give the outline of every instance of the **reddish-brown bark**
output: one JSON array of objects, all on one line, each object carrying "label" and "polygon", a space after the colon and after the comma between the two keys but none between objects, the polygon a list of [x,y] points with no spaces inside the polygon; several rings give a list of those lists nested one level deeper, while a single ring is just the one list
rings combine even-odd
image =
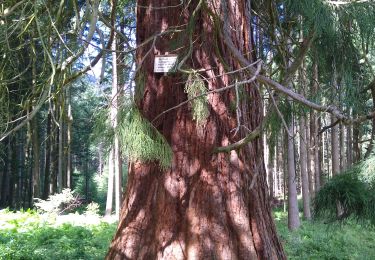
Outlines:
[{"label": "reddish-brown bark", "polygon": [[[212,152],[215,147],[229,144],[243,138],[246,133],[241,131],[235,137],[231,131],[237,126],[236,113],[232,108],[235,101],[234,89],[219,93],[213,93],[208,96],[210,114],[203,126],[198,126],[192,119],[191,105],[183,106],[164,115],[152,123],[166,138],[173,150],[172,166],[167,170],[161,170],[157,163],[135,162],[131,164],[119,225],[106,259],[286,259],[282,247],[278,239],[272,218],[268,195],[261,140],[257,139],[241,150],[216,154]],[[254,59],[253,54],[249,16],[245,14],[249,4],[242,0],[220,1],[206,1],[196,16],[192,39],[194,43],[191,55],[185,64],[191,68],[204,70],[201,75],[208,78],[207,85],[208,90],[220,88],[234,82],[234,77],[215,77],[229,70],[238,69],[239,65],[232,57],[217,34],[223,28],[213,24],[215,14],[224,19],[224,10],[227,10],[226,22],[230,25],[232,39],[240,51],[247,54],[249,60]],[[186,100],[188,95],[184,92],[184,76],[180,73],[169,75],[153,73],[153,65],[154,55],[168,52],[184,55],[189,47],[188,32],[169,34],[157,39],[156,44],[140,67],[145,76],[145,87],[142,98],[137,105],[144,116],[151,121],[162,112]],[[154,9],[138,7],[137,16],[137,43],[141,43],[153,35],[171,26],[187,24],[199,1],[191,0],[189,6],[165,9]],[[245,97],[241,103],[242,115],[241,122],[251,130],[260,124],[262,117],[262,106],[259,93],[255,86],[243,86]],[[138,0],[138,6],[173,6],[181,2],[176,0]],[[141,61],[152,46],[150,42],[137,50],[137,61]],[[170,43],[181,42],[177,47]]]}]

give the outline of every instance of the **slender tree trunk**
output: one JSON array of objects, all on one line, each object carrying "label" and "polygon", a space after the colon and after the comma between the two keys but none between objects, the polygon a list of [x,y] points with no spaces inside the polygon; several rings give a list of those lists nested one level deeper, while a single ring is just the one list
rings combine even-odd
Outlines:
[{"label": "slender tree trunk", "polygon": [[[286,135],[287,145],[287,152],[288,174],[288,227],[291,231],[297,229],[300,225],[299,213],[297,195],[297,183],[295,165],[295,150],[293,137]],[[293,116],[289,124],[288,129],[289,133],[294,134],[294,121]]]},{"label": "slender tree trunk", "polygon": [[[118,45],[116,34],[115,32],[112,46],[112,85],[111,118],[112,126],[114,129],[117,127],[118,123],[119,96],[121,95],[121,91],[119,85],[119,78],[118,67],[119,59],[117,55]],[[121,162],[121,158],[119,140],[117,134],[115,134],[113,148],[114,173],[115,183],[115,214],[118,219],[120,214],[121,200],[122,195],[121,193],[122,183]]]},{"label": "slender tree trunk", "polygon": [[25,128],[19,138],[20,144],[20,150],[19,159],[20,157],[19,164],[19,169],[21,178],[20,183],[21,190],[20,193],[21,207],[26,208],[26,197],[27,177],[27,169],[25,166],[27,159],[27,131]]},{"label": "slender tree trunk", "polygon": [[25,162],[24,166],[26,170],[27,173],[25,177],[25,195],[24,193],[25,208],[29,208],[32,207],[33,195],[33,174],[32,176],[33,171],[32,167],[30,167],[32,164],[33,157],[32,156],[33,151],[32,148],[32,129],[31,122],[30,120],[27,124],[26,147],[25,145]]},{"label": "slender tree trunk", "polygon": [[344,124],[340,124],[340,167],[341,171],[345,171],[347,167],[345,148],[346,137],[345,134],[345,128]]},{"label": "slender tree trunk", "polygon": [[23,202],[23,191],[24,185],[23,187],[24,181],[23,182],[24,176],[24,163],[25,159],[24,144],[24,130],[20,130],[18,134],[17,135],[17,149],[18,167],[17,171],[18,177],[18,189],[17,196],[18,206],[22,208]]},{"label": "slender tree trunk", "polygon": [[72,111],[71,100],[70,87],[67,87],[66,91],[67,109],[67,138],[66,143],[67,141],[66,158],[66,184],[67,188],[72,188],[72,156],[71,152],[72,138],[72,128],[73,120]]},{"label": "slender tree trunk", "polygon": [[[314,178],[314,190],[315,192],[319,191],[320,187],[321,172],[320,169],[320,146],[321,135],[318,136],[319,126],[319,120],[316,115],[316,112],[312,111],[310,113],[310,127],[311,149],[311,171]],[[313,65],[313,73],[312,78],[311,91],[312,95],[317,95],[318,89],[319,88],[318,81],[319,77],[318,76],[318,65],[315,57]]]},{"label": "slender tree trunk", "polygon": [[37,116],[35,116],[32,121],[31,119],[32,131],[32,148],[33,154],[32,159],[33,157],[32,164],[32,187],[33,185],[32,196],[34,198],[39,198],[40,196],[40,149],[39,134]]},{"label": "slender tree trunk", "polygon": [[12,208],[16,208],[18,207],[17,194],[17,185],[18,181],[17,174],[17,166],[18,162],[17,153],[17,149],[15,149],[17,146],[17,142],[16,138],[12,137],[14,138],[10,138],[10,146],[11,148],[12,149],[8,150],[8,160],[10,159],[8,166],[8,172],[10,172],[9,189],[9,207]]},{"label": "slender tree trunk", "polygon": [[[333,127],[332,126],[331,135],[331,144],[332,166],[332,175],[336,175],[340,173],[340,160],[339,133],[339,126],[337,125]],[[331,116],[331,123],[332,123],[336,122],[336,118],[333,116]]]},{"label": "slender tree trunk", "polygon": [[350,125],[346,127],[347,131],[346,141],[347,145],[346,144],[347,150],[347,167],[351,167],[353,163],[353,156],[352,139],[352,125],[351,127]]},{"label": "slender tree trunk", "polygon": [[321,175],[321,186],[323,186],[323,182],[324,176],[327,181],[331,176],[332,170],[332,146],[331,131],[326,131],[323,133],[322,140],[322,145],[323,155],[322,153],[323,159],[323,163],[324,163],[323,167],[323,171],[325,174],[325,176]]},{"label": "slender tree trunk", "polygon": [[63,113],[64,115],[63,106],[63,101],[64,97],[61,95],[59,99],[59,119],[58,140],[58,163],[57,184],[57,191],[59,194],[62,190],[64,186],[63,178],[64,170],[63,172],[64,164],[64,155],[63,151],[64,145],[64,126]]},{"label": "slender tree trunk", "polygon": [[103,173],[104,160],[103,159],[103,143],[99,143],[98,150],[98,162],[99,160],[98,167],[98,174],[100,177]]},{"label": "slender tree trunk", "polygon": [[274,159],[274,155],[268,154],[268,157],[267,162],[268,160],[267,166],[268,180],[269,192],[271,200],[273,199],[275,195],[274,190],[274,163],[273,165]]},{"label": "slender tree trunk", "polygon": [[[373,150],[375,135],[375,118],[372,118],[372,125],[370,142],[366,150],[364,157],[365,159],[369,157],[371,154]],[[374,80],[370,83],[369,87],[370,86],[371,93],[373,106],[373,111],[375,108],[375,80]]]},{"label": "slender tree trunk", "polygon": [[359,144],[360,138],[360,126],[356,125],[357,126],[353,125],[353,140],[352,144],[353,152],[353,158],[352,163],[354,164],[358,162],[359,162],[360,158],[361,158],[361,154],[360,143]]},{"label": "slender tree trunk", "polygon": [[108,183],[107,194],[106,205],[105,216],[107,217],[111,215],[112,213],[113,200],[114,190],[114,158],[113,153],[114,155],[114,150],[112,147],[109,154],[108,167]]},{"label": "slender tree trunk", "polygon": [[10,136],[8,137],[7,154],[7,159],[4,173],[2,177],[1,193],[0,208],[9,206],[9,196],[10,198],[9,189],[10,183],[11,167],[11,158],[12,160],[11,153],[11,145],[10,138],[13,138]]},{"label": "slender tree trunk", "polygon": [[[339,124],[335,124],[331,129],[331,145],[332,167],[332,176],[336,175],[340,173],[340,143]],[[337,103],[341,98],[340,91],[340,87],[338,81],[336,66],[336,63],[334,59],[333,66],[333,83],[332,90],[333,98],[332,103],[336,105],[337,105]],[[331,115],[331,124],[332,124],[336,123],[337,119],[335,116]]]},{"label": "slender tree trunk", "polygon": [[[31,131],[32,153],[33,151],[32,160],[32,197],[35,198],[39,198],[40,196],[40,148],[38,123],[38,115],[31,120]],[[36,80],[37,76],[36,60],[32,58],[32,83],[33,93],[36,93],[37,84]]]},{"label": "slender tree trunk", "polygon": [[[207,98],[209,115],[205,122],[205,127],[200,127],[192,118],[190,106],[182,106],[164,115],[153,124],[164,136],[172,148],[173,156],[171,167],[163,171],[156,162],[145,162],[135,161],[131,163],[125,196],[118,228],[107,255],[107,259],[286,259],[277,235],[276,230],[272,219],[264,167],[262,139],[258,138],[238,151],[232,151],[228,153],[213,153],[215,147],[225,145],[244,138],[245,132],[241,130],[234,138],[231,130],[237,127],[236,114],[230,110],[230,104],[236,100],[234,90],[229,90],[222,93],[211,93]],[[241,67],[225,49],[221,38],[216,37],[218,31],[225,27],[239,51],[246,54],[251,61],[253,52],[250,12],[250,2],[240,0],[218,1],[203,1],[191,0],[187,6],[180,5],[172,10],[164,11],[142,8],[142,6],[166,6],[175,5],[175,1],[153,0],[139,0],[137,12],[137,32],[136,37],[138,45],[160,30],[159,26],[173,26],[186,25],[191,18],[197,24],[190,23],[194,31],[190,42],[188,32],[159,37],[150,54],[151,42],[137,48],[137,59],[141,71],[145,76],[143,98],[136,103],[144,117],[151,121],[159,114],[167,109],[187,100],[181,74],[166,75],[153,73],[154,55],[172,51],[170,41],[181,37],[181,44],[192,42],[191,54],[185,65],[190,68],[202,70],[202,75],[210,79],[206,84],[208,89],[217,89],[228,85],[235,79],[227,75],[217,78],[213,76],[224,73],[224,66],[220,61],[225,61],[230,70]],[[244,112],[240,122],[253,130],[262,120],[261,96],[257,89],[251,85],[242,87],[250,101],[242,102],[241,107]],[[210,16],[219,15],[225,24],[221,26],[213,24],[217,20]],[[229,28],[237,28],[242,31],[229,30]],[[219,47],[215,50],[216,42]]]},{"label": "slender tree trunk", "polygon": [[312,165],[312,160],[313,156],[312,151],[310,133],[311,135],[311,128],[310,130],[311,125],[311,121],[310,116],[305,123],[306,123],[306,139],[307,159],[307,168],[309,187],[309,191],[310,197],[313,196],[314,192],[314,183]]},{"label": "slender tree trunk", "polygon": [[279,142],[278,138],[277,138],[275,146],[275,150],[274,167],[274,174],[275,186],[274,184],[275,190],[275,196],[278,197],[279,197],[280,193],[280,174],[279,170],[278,155],[278,148]]},{"label": "slender tree trunk", "polygon": [[308,177],[307,164],[307,149],[306,144],[307,140],[306,135],[306,122],[305,118],[301,115],[300,122],[300,167],[301,171],[302,187],[303,207],[304,219],[311,220],[310,202],[309,181]]},{"label": "slender tree trunk", "polygon": [[90,184],[89,186],[90,174],[89,159],[90,157],[89,152],[89,148],[87,147],[86,146],[85,151],[84,165],[85,181],[85,195],[86,203],[90,203],[91,201]]},{"label": "slender tree trunk", "polygon": [[283,140],[282,144],[283,142],[282,150],[287,152],[284,152],[283,155],[283,197],[283,211],[286,212],[287,210],[287,206],[288,200],[287,202],[288,184],[288,151],[288,141],[287,143],[288,138],[287,133],[284,133]]},{"label": "slender tree trunk", "polygon": [[47,199],[49,195],[50,186],[51,166],[51,148],[52,150],[51,143],[52,145],[51,138],[51,126],[52,122],[51,113],[48,113],[47,120],[46,136],[45,151],[45,155],[44,174],[43,195],[43,199]]},{"label": "slender tree trunk", "polygon": [[[58,140],[57,135],[58,131],[57,127],[55,123],[51,123],[53,124],[51,134],[51,160],[50,165],[51,163],[50,172],[50,187],[49,194],[51,195],[56,193],[57,189],[57,177],[58,163],[57,165],[58,157]],[[55,113],[56,116],[56,103],[53,107],[53,111],[51,111],[51,113]]]}]

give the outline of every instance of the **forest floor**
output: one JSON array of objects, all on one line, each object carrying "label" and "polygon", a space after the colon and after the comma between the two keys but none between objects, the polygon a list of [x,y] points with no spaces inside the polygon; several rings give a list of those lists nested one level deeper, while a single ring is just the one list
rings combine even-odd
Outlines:
[{"label": "forest floor", "polygon": [[279,236],[289,259],[314,259],[318,260],[325,259],[371,260],[375,259],[375,227],[369,225],[364,223],[360,223],[354,220],[350,220],[340,223],[334,223],[326,224],[323,220],[309,221],[302,221],[301,227],[297,231],[289,232],[287,225],[287,213],[280,210],[274,210],[274,216]]},{"label": "forest floor", "polygon": [[[77,214],[71,214],[63,216],[41,215],[34,211],[18,212],[12,212],[5,210],[0,210],[0,259],[9,259],[13,260],[24,259],[36,259],[40,260],[49,259],[103,259],[116,228],[116,222],[107,220],[97,215]],[[359,259],[363,260],[370,259],[375,259],[375,228],[351,220],[341,224],[326,224],[322,221],[304,222],[298,231],[290,232],[287,227],[287,214],[281,210],[274,210],[274,216],[279,234],[289,259]]]},{"label": "forest floor", "polygon": [[12,212],[5,210],[0,210],[0,260],[10,260],[33,259],[37,260],[52,259],[68,259],[72,260],[79,259],[103,259],[108,249],[111,240],[117,225],[114,221],[107,221],[98,215],[72,214],[62,216],[46,215],[41,215],[34,211],[18,212]]}]

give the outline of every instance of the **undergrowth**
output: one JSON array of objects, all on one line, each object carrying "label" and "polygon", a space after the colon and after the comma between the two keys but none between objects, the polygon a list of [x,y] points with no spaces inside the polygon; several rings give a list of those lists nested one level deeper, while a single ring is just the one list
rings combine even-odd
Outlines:
[{"label": "undergrowth", "polygon": [[[89,224],[76,224],[73,222],[68,222],[62,221],[50,216],[37,214],[35,211],[19,212],[14,213],[6,210],[0,210],[0,259],[9,260],[33,259],[37,260],[60,259],[103,259],[107,251],[111,239],[114,233],[116,227],[116,223],[108,223],[101,221]],[[71,217],[76,219],[80,217],[87,219],[91,216],[81,216],[73,213]]]},{"label": "undergrowth", "polygon": [[306,221],[302,221],[301,227],[296,231],[292,232],[288,230],[287,223],[287,213],[282,212],[282,210],[275,210],[274,217],[279,236],[287,255],[288,259],[314,259],[318,260],[329,259],[344,259],[357,260],[375,259],[375,228],[362,222],[351,219],[335,224],[326,224],[324,221],[318,220],[312,222]]}]

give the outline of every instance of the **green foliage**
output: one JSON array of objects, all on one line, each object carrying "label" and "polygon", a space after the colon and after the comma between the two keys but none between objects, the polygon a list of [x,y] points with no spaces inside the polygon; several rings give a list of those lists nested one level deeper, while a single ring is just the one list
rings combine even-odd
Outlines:
[{"label": "green foliage", "polygon": [[94,119],[94,126],[93,131],[91,134],[90,138],[94,143],[98,144],[102,144],[107,153],[110,146],[112,145],[114,137],[114,130],[111,126],[110,117],[110,113],[109,109],[105,108],[103,109],[99,109],[95,112]]},{"label": "green foliage", "polygon": [[140,70],[137,73],[135,78],[136,84],[134,96],[134,98],[137,102],[138,101],[142,98],[144,93],[145,87],[146,76],[144,71]]},{"label": "green foliage", "polygon": [[[100,208],[100,212],[104,212],[105,208],[107,192],[108,184],[108,175],[107,171],[103,171],[102,175],[98,175],[98,174],[93,177],[93,184],[95,188],[96,192],[92,195],[94,195],[92,199],[94,201],[99,204]],[[124,175],[123,178],[123,182],[126,183],[125,180],[126,182],[127,171],[123,170]]]},{"label": "green foliage", "polygon": [[75,208],[78,198],[74,193],[74,192],[69,189],[64,189],[61,193],[57,193],[53,195],[50,195],[47,200],[37,199],[36,198],[35,207],[41,212],[55,214],[60,214],[68,210],[73,209]]},{"label": "green foliage", "polygon": [[159,133],[148,120],[144,118],[136,107],[133,105],[129,107],[123,107],[119,112],[119,124],[116,130],[121,144],[123,154],[132,160],[140,160],[145,162],[152,161],[159,161],[159,165],[163,168],[168,168],[171,163],[173,154],[169,145],[164,136]]},{"label": "green foliage", "polygon": [[0,212],[0,259],[8,260],[17,260],[26,259],[30,260],[67,259],[103,259],[107,251],[111,239],[115,231],[116,224],[110,224],[103,222],[99,222],[94,225],[75,225],[66,223],[58,224],[54,219],[46,219],[42,216],[32,211],[28,212],[17,212],[15,213],[4,210]]},{"label": "green foliage", "polygon": [[287,212],[275,211],[274,217],[279,236],[282,242],[287,255],[288,259],[313,259],[317,260],[332,259],[349,259],[354,260],[371,259],[375,259],[375,252],[373,248],[375,241],[375,229],[366,225],[362,225],[350,220],[341,225],[327,225],[320,221],[308,222],[310,221],[303,221],[301,227],[296,231],[292,232],[287,229]]},{"label": "green foliage", "polygon": [[334,21],[334,17],[331,10],[328,5],[326,5],[323,1],[319,0],[298,0],[300,1],[287,0],[286,3],[285,8],[287,12],[288,16],[296,17],[301,16],[304,20],[304,29],[309,29],[313,28],[318,35],[326,34],[328,35],[332,33],[333,29]]},{"label": "green foliage", "polygon": [[88,215],[99,215],[100,210],[100,206],[99,204],[95,202],[92,202],[86,206],[86,209],[85,214]]},{"label": "green foliage", "polygon": [[[207,96],[202,96],[191,101],[192,109],[192,114],[193,120],[195,120],[198,125],[204,124],[205,121],[209,115]],[[191,99],[195,97],[203,94],[207,92],[204,82],[200,76],[196,73],[193,73],[189,75],[187,82],[185,86],[185,91],[188,95],[188,99]]]},{"label": "green foliage", "polygon": [[367,159],[359,164],[360,173],[360,177],[364,182],[372,184],[375,184],[375,156],[372,156]]},{"label": "green foliage", "polygon": [[[94,177],[93,176],[93,172],[91,171],[85,172],[75,171],[73,174],[75,186],[74,184],[74,192],[82,197],[84,197],[87,202],[89,202],[93,200],[98,202],[98,193],[97,184]],[[88,187],[85,186],[88,185]]]},{"label": "green foliage", "polygon": [[341,220],[353,217],[358,220],[366,221],[368,220],[375,224],[375,214],[374,207],[375,199],[373,186],[360,179],[359,171],[361,167],[355,167],[347,172],[335,176],[327,183],[326,183],[316,195],[314,201],[314,212],[316,217],[326,218],[331,221],[338,219]]}]

